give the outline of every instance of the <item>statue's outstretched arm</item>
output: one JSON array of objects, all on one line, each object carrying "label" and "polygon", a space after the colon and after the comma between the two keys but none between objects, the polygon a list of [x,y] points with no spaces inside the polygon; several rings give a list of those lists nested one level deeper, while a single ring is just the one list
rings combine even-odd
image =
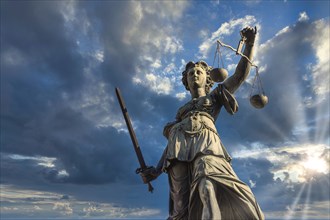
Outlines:
[{"label": "statue's outstretched arm", "polygon": [[[234,74],[226,80],[223,84],[229,92],[234,93],[245,80],[248,76],[250,71],[251,65],[247,60],[246,58],[242,57],[239,62],[237,66]],[[249,58],[251,60],[252,60],[254,49],[254,45],[256,33],[256,29],[249,27],[242,29],[242,36],[246,38],[245,43],[245,48],[243,54]]]}]

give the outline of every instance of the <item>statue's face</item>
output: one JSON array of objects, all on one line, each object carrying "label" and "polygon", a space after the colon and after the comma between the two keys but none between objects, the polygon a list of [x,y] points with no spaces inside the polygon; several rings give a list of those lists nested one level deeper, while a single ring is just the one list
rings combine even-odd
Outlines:
[{"label": "statue's face", "polygon": [[187,73],[187,79],[188,85],[190,89],[201,88],[205,88],[207,75],[204,69],[200,67],[192,67]]}]

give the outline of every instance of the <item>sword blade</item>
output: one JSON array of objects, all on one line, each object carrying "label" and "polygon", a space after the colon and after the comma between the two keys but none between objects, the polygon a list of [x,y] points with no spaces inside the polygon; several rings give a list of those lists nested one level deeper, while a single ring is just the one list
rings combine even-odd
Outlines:
[{"label": "sword blade", "polygon": [[[116,93],[117,97],[119,103],[125,120],[131,139],[134,149],[138,159],[140,165],[140,169],[137,169],[137,173],[147,169],[146,163],[145,162],[139,145],[133,128],[131,122],[128,112],[123,99],[120,92],[119,88],[115,88]],[[151,192],[153,191],[153,188],[149,181],[148,183],[150,193]]]}]

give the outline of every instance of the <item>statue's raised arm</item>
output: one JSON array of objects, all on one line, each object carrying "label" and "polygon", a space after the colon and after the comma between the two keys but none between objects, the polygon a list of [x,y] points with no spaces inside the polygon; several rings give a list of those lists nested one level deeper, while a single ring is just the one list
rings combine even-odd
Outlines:
[{"label": "statue's raised arm", "polygon": [[[237,66],[234,74],[226,80],[223,84],[229,92],[234,93],[245,80],[248,76],[250,71],[251,65],[248,60],[244,57],[242,57],[239,62]],[[242,37],[245,38],[245,46],[243,54],[251,60],[252,60],[254,51],[254,45],[256,33],[256,28],[249,27],[245,27],[241,32]]]}]

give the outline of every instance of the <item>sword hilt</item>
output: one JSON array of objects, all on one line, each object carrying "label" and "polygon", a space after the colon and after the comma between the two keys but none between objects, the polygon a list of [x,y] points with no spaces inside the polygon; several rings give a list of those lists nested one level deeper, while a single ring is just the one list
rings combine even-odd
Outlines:
[{"label": "sword hilt", "polygon": [[[146,170],[151,168],[151,166],[143,168],[137,168],[135,172],[137,173],[135,174],[139,174]],[[154,188],[153,187],[150,182],[147,182],[148,186],[148,191],[152,193],[153,193]]]}]

